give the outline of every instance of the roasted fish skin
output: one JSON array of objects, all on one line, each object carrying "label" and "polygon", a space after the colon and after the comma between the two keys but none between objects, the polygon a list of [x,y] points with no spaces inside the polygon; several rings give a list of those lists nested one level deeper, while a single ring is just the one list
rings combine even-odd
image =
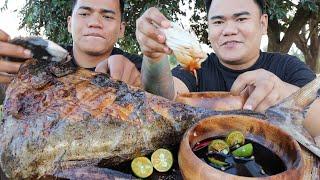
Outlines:
[{"label": "roasted fish skin", "polygon": [[[26,82],[17,78],[9,85],[4,106],[4,118],[0,128],[1,134],[0,141],[1,167],[9,178],[20,178],[37,177],[47,174],[52,174],[61,167],[68,166],[69,162],[97,159],[107,159],[110,166],[133,158],[138,155],[145,155],[161,147],[169,147],[178,144],[181,137],[185,130],[205,116],[217,114],[217,112],[199,108],[195,108],[185,105],[171,102],[163,98],[154,96],[136,88],[130,87],[123,82],[110,80],[107,76],[81,69],[74,73],[58,78],[39,89],[35,89]],[[32,59],[22,68],[28,68],[28,64],[33,63]],[[21,68],[21,73],[28,72]],[[17,76],[22,78],[22,73]]]}]

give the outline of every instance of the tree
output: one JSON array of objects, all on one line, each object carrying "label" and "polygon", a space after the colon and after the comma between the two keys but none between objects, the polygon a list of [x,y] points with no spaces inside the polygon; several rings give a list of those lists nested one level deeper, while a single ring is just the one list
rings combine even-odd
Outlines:
[{"label": "tree", "polygon": [[[319,27],[320,15],[319,9],[320,4],[319,0],[301,0],[297,3],[287,0],[267,0],[267,12],[269,15],[269,23],[268,36],[269,38],[268,51],[279,51],[286,54],[290,49],[293,43],[303,52],[307,64],[314,70],[320,72],[315,68],[319,63],[319,43],[320,31]],[[120,42],[121,47],[130,52],[137,53],[139,50],[135,37],[135,21],[148,7],[157,6],[168,17],[172,20],[177,20],[179,15],[187,15],[179,9],[179,1],[183,4],[189,3],[189,9],[193,9],[194,13],[190,20],[192,29],[203,43],[209,44],[208,39],[206,16],[203,0],[196,0],[195,2],[191,0],[181,0],[177,1],[163,0],[126,0],[126,11],[125,15],[127,20],[126,35]],[[22,16],[21,21],[20,28],[26,28],[31,34],[38,35],[43,29],[46,36],[56,42],[61,43],[71,43],[71,38],[67,30],[66,18],[71,12],[71,7],[70,0],[25,0],[25,7],[19,12]]]},{"label": "tree", "polygon": [[[28,32],[32,35],[40,35],[42,31],[45,36],[54,41],[58,43],[64,44],[71,43],[71,37],[67,30],[67,18],[71,13],[72,0],[24,0],[25,5],[18,13],[22,15],[20,21],[20,28],[26,28]],[[124,17],[126,21],[126,34],[124,39],[120,40],[119,44],[128,51],[137,53],[139,51],[137,43],[135,39],[135,33],[136,19],[148,8],[153,6],[157,6],[165,15],[173,20],[176,20],[178,14],[184,14],[186,13],[179,10],[179,3],[168,0],[161,0],[161,4],[159,0],[127,0],[125,6],[125,13]],[[7,0],[5,1],[5,6],[0,9],[1,10],[5,9],[7,5]],[[188,0],[181,0],[186,1]]]},{"label": "tree", "polygon": [[[320,3],[319,0],[316,1],[312,0],[301,0],[296,4],[290,1],[276,0],[269,0],[267,6],[268,13],[270,18],[269,19],[268,37],[269,37],[268,51],[279,51],[283,53],[287,53],[290,49],[293,43],[301,50],[304,56],[306,64],[308,64],[312,70],[319,73],[320,69],[319,64],[320,64],[319,60],[320,56],[319,52],[320,34],[320,28],[319,24],[320,20],[320,14],[319,7]],[[283,37],[281,37],[283,33]]]},{"label": "tree", "polygon": [[320,21],[319,14],[313,14],[306,25],[304,25],[303,29],[302,29],[297,38],[294,39],[294,42],[297,46],[303,53],[305,58],[306,63],[316,72],[319,73],[320,71],[320,28],[319,23]]}]

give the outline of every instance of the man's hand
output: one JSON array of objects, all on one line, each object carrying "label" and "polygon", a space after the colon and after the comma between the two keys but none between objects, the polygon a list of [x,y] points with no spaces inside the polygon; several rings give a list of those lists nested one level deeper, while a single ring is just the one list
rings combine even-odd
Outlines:
[{"label": "man's hand", "polygon": [[249,71],[242,74],[236,79],[231,89],[231,93],[237,95],[244,93],[248,95],[248,98],[243,107],[245,109],[253,110],[259,112],[263,112],[270,107],[276,104],[293,93],[300,88],[290,84],[284,82],[272,73],[263,69],[257,69],[259,70]]},{"label": "man's hand", "polygon": [[110,72],[110,75],[113,79],[120,80],[130,85],[137,86],[135,87],[140,87],[141,85],[141,80],[140,73],[135,66],[130,60],[125,57],[121,55],[113,55],[108,58],[108,59],[103,61],[98,64],[95,70],[97,72],[106,73]]},{"label": "man's hand", "polygon": [[0,83],[9,83],[11,80],[13,75],[11,74],[16,74],[18,71],[22,63],[6,61],[2,58],[6,56],[16,58],[31,58],[32,56],[30,50],[25,49],[19,46],[18,46],[8,43],[9,38],[10,39],[9,35],[2,30],[0,28]]},{"label": "man's hand", "polygon": [[171,51],[165,44],[165,36],[157,27],[167,28],[170,27],[170,21],[157,9],[153,7],[145,11],[145,12],[136,22],[136,37],[141,49],[143,54],[149,58],[153,60],[161,60],[164,55],[172,53],[171,52]]}]

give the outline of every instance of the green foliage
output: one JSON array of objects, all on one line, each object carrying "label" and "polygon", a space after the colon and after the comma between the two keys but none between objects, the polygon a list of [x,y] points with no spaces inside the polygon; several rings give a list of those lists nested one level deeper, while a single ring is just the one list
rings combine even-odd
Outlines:
[{"label": "green foliage", "polygon": [[313,12],[318,12],[319,8],[316,3],[315,1],[311,0],[301,0],[301,5],[305,8],[309,9]]},{"label": "green foliage", "polygon": [[56,42],[64,44],[65,43],[71,43],[71,37],[67,30],[67,18],[71,13],[71,0],[52,0],[48,1],[42,0],[26,0],[25,6],[20,10],[21,17],[20,28],[25,28],[33,35],[39,35],[43,31],[44,35],[50,39]]},{"label": "green foliage", "polygon": [[[43,32],[46,37],[58,43],[65,44],[71,43],[72,41],[71,37],[67,30],[67,17],[71,14],[71,10],[72,0],[24,0],[25,6],[18,12],[21,16],[20,21],[20,28],[26,28],[28,32],[32,35],[38,35]],[[169,0],[126,0],[125,10],[126,30],[125,38],[119,41],[121,47],[129,52],[137,53],[139,50],[138,45],[136,41],[135,36],[136,19],[141,16],[142,13],[149,8],[155,6],[159,8],[167,17],[172,20],[176,20],[178,14],[184,14],[186,13],[179,10],[179,5],[177,2]],[[4,7],[1,8],[6,9],[7,2],[6,2]],[[181,0],[186,2],[189,0]]]},{"label": "green foliage", "polygon": [[287,13],[295,7],[295,3],[294,5],[291,1],[275,0],[269,0],[267,3],[267,12],[269,16],[270,19],[285,19],[287,15]]},{"label": "green foliage", "polygon": [[318,7],[315,1],[311,0],[300,0],[300,2],[298,2],[298,4],[293,3],[292,0],[268,0],[266,4],[267,6],[267,12],[269,16],[270,19],[276,19],[281,20],[287,23],[288,25],[288,21],[292,20],[292,17],[288,17],[288,16],[292,16],[295,14],[289,13],[287,12],[290,12],[294,11],[298,8],[302,7],[308,9],[309,9],[313,12],[318,12]]}]

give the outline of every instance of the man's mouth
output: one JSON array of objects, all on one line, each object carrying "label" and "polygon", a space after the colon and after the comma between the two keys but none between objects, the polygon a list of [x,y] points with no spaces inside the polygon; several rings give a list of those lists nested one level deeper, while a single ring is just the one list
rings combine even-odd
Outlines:
[{"label": "man's mouth", "polygon": [[227,41],[223,43],[222,42],[221,46],[232,47],[237,45],[243,42],[237,41]]},{"label": "man's mouth", "polygon": [[97,37],[105,39],[103,36],[97,33],[91,33],[84,35],[87,37]]}]

